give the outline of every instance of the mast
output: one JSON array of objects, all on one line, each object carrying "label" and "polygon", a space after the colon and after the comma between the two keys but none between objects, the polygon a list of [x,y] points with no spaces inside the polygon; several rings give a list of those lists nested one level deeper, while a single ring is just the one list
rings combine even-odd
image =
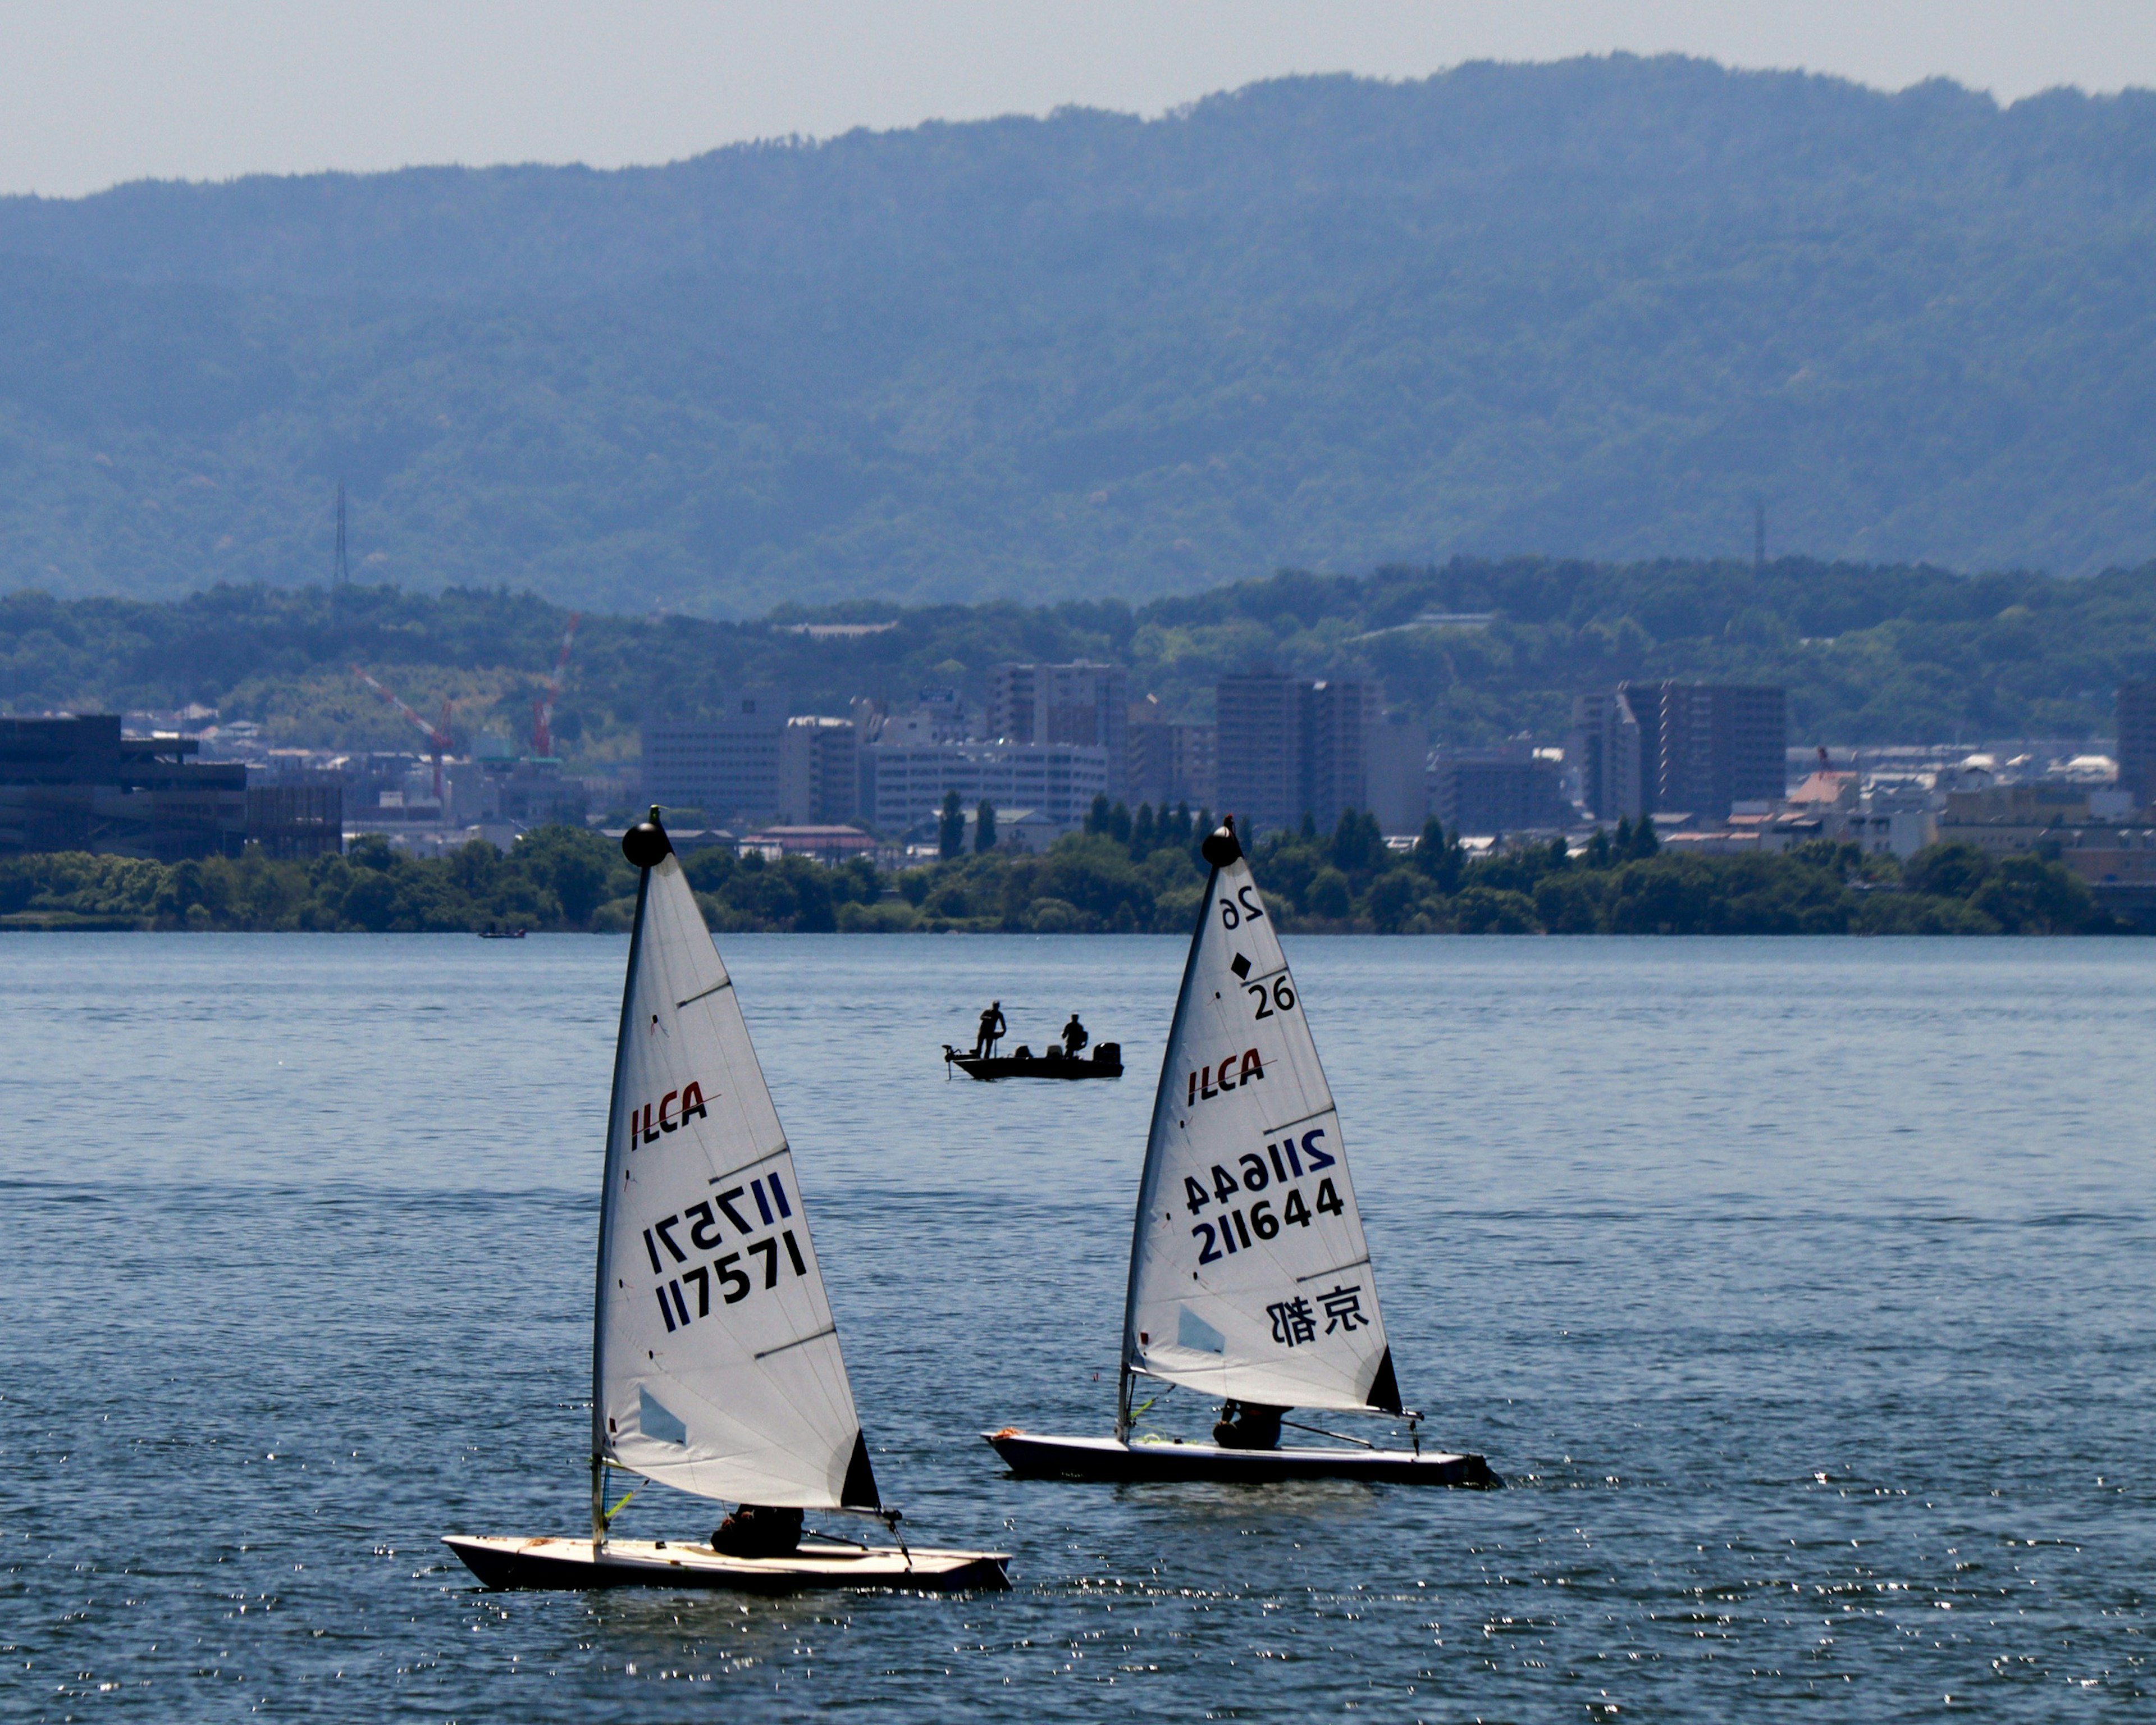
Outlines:
[{"label": "mast", "polygon": [[1135,1317],[1139,1269],[1149,1204],[1154,1137],[1152,1127],[1171,1094],[1176,1028],[1183,1020],[1193,985],[1200,947],[1211,916],[1214,892],[1223,865],[1215,853],[1224,847],[1231,861],[1237,848],[1233,832],[1233,815],[1223,815],[1223,829],[1229,834],[1226,847],[1216,845],[1217,834],[1207,834],[1199,849],[1210,867],[1205,890],[1202,894],[1163,1055],[1148,1132],[1146,1164],[1142,1172],[1134,1223],[1132,1253],[1127,1279],[1126,1299],[1119,1366],[1116,1440],[1127,1443],[1132,1426],[1131,1404],[1138,1358]]},{"label": "mast", "polygon": [[[615,1202],[613,1147],[619,1127],[623,1056],[629,1039],[638,956],[642,945],[651,868],[670,848],[657,823],[658,808],[652,808],[651,819],[624,836],[624,852],[640,869],[608,1113],[607,1154],[603,1158],[602,1203],[595,1276],[593,1352],[592,1533],[595,1558],[604,1542],[607,1522],[603,1499],[606,1458],[604,1399],[601,1387],[603,1316],[609,1271],[612,1214]],[[631,838],[637,839],[638,850],[630,851]]]}]

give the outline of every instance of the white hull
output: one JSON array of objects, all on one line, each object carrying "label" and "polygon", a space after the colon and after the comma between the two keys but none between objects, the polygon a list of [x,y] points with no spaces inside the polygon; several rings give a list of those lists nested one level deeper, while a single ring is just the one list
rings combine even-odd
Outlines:
[{"label": "white hull", "polygon": [[587,1589],[630,1586],[776,1593],[829,1588],[880,1588],[938,1590],[1007,1589],[1007,1553],[930,1548],[863,1548],[811,1543],[783,1558],[736,1558],[718,1553],[707,1545],[638,1540],[609,1540],[596,1555],[588,1538],[447,1536],[443,1540],[488,1588],[500,1589]]}]

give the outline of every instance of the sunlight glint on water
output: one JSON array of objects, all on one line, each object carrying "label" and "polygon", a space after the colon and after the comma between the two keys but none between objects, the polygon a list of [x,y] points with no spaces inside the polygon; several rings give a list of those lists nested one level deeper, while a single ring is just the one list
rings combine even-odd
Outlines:
[{"label": "sunlight glint on water", "polygon": [[[583,1525],[594,1188],[624,944],[599,938],[74,937],[0,943],[8,1318],[0,1340],[0,1452],[8,1478],[0,1717],[207,1718],[257,1713],[647,1720],[740,1693],[763,1709],[940,1719],[1024,1698],[1029,1717],[1083,1717],[1112,1686],[1166,1716],[1595,1717],[1713,1718],[1831,1696],[1876,1716],[1974,1702],[1997,1717],[2124,1717],[2145,1707],[2152,1466],[2150,1036],[2156,951],[2138,943],[1294,940],[1289,947],[1342,1114],[1404,1389],[1438,1442],[1484,1449],[1512,1490],[1075,1488],[1003,1479],[983,1428],[1106,1429],[1134,1183],[1182,943],[1158,939],[730,937],[725,947],[794,1149],[880,1480],[918,1538],[1009,1548],[1016,1592],[982,1599],[482,1596],[434,1541],[443,1530],[574,1532]],[[992,993],[1036,1049],[1075,1007],[1133,1069],[1118,1086],[947,1084],[938,1055]],[[624,1518],[639,1532],[699,1536],[714,1512],[648,1491]],[[1162,1429],[1195,1430],[1209,1410],[1171,1397]]]}]

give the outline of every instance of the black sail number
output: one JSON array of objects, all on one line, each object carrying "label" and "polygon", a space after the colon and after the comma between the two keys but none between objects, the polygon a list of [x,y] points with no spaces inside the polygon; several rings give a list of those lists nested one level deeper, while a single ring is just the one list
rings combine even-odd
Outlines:
[{"label": "black sail number", "polygon": [[1246,991],[1255,1001],[1255,1019],[1260,1020],[1275,1016],[1275,1008],[1282,1013],[1294,1009],[1296,997],[1288,976],[1284,973],[1274,979],[1270,987],[1262,983],[1245,984]]},{"label": "black sail number", "polygon": [[1232,931],[1244,922],[1264,920],[1265,913],[1254,897],[1254,887],[1245,884],[1238,890],[1235,898],[1222,897],[1219,901],[1223,927]]}]

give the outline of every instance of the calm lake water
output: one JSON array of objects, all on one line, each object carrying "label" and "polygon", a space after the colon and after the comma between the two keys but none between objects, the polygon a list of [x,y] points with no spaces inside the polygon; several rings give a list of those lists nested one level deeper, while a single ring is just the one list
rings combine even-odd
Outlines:
[{"label": "calm lake water", "polygon": [[[1147,938],[731,937],[723,943],[793,1144],[881,1484],[918,1539],[1011,1549],[1014,1593],[973,1598],[483,1595],[435,1540],[443,1531],[575,1532],[585,1527],[591,1276],[601,1138],[625,942],[591,937],[17,936],[1,943],[0,1715],[17,1719],[288,1717],[649,1721],[722,1715],[1083,1718],[1120,1705],[1166,1718],[1701,1719],[1978,1714],[1999,1719],[2147,1718],[2156,1532],[2156,1158],[2151,1152],[2156,943],[1293,939],[1288,947],[1341,1107],[1403,1389],[1440,1444],[1484,1450],[1512,1488],[1486,1494],[1316,1486],[1259,1490],[1029,1485],[1004,1478],[982,1429],[1106,1430],[1137,1170],[1183,942]],[[1035,1048],[1075,1009],[1134,1068],[1117,1086],[947,1084],[937,1055],[993,993]],[[713,1512],[649,1487],[624,1518],[633,1532],[701,1536]],[[1209,1417],[1180,1394],[1155,1414],[1178,1430]]]}]

